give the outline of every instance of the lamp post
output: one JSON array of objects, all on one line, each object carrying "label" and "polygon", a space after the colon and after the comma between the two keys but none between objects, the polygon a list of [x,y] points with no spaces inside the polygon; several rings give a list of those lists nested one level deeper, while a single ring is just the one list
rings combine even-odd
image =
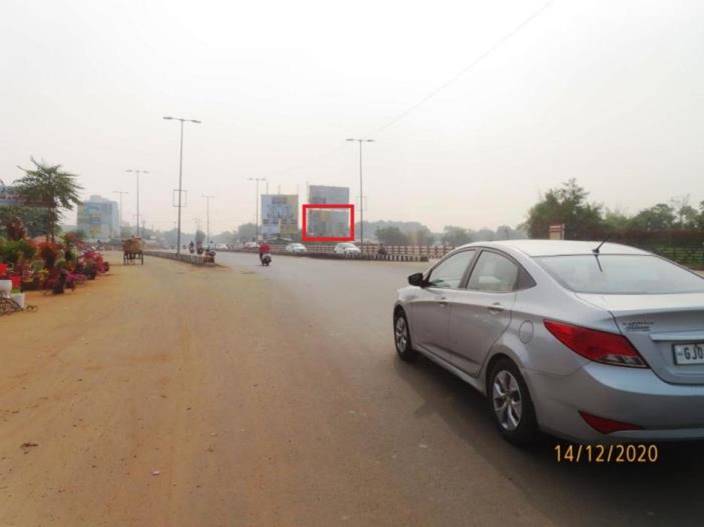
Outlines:
[{"label": "lamp post", "polygon": [[375,142],[373,139],[361,138],[349,138],[345,140],[351,142],[358,142],[359,146],[359,167],[360,205],[359,209],[360,215],[360,249],[363,253],[364,249],[363,247],[364,241],[364,216],[363,212],[364,208],[363,179],[363,167],[362,163],[363,155],[363,143]]},{"label": "lamp post", "polygon": [[255,202],[255,213],[256,241],[260,240],[259,239],[259,183],[262,181],[267,182],[267,186],[268,188],[268,183],[266,178],[248,178],[248,181],[256,181]]},{"label": "lamp post", "polygon": [[123,195],[128,194],[128,191],[114,191],[112,193],[119,194],[119,216],[118,235],[121,239],[122,235],[123,215]]},{"label": "lamp post", "polygon": [[181,220],[182,198],[182,170],[183,148],[183,137],[184,123],[188,122],[196,124],[201,124],[202,121],[169,116],[164,116],[163,120],[175,120],[180,122],[180,139],[179,162],[179,175],[178,198],[178,216],[177,239],[177,254],[180,254],[181,250]]},{"label": "lamp post", "polygon": [[136,233],[138,237],[140,234],[140,185],[140,174],[145,174],[150,172],[146,170],[136,169],[129,169],[125,172],[136,174],[136,227]]},{"label": "lamp post", "polygon": [[206,199],[206,230],[207,242],[209,245],[211,241],[210,226],[210,200],[216,196],[210,195],[202,195],[202,197]]}]

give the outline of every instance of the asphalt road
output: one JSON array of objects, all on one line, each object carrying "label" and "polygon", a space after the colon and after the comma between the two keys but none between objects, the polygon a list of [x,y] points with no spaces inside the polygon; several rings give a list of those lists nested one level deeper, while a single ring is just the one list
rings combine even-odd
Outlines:
[{"label": "asphalt road", "polygon": [[[391,308],[397,288],[403,286],[407,275],[422,269],[427,264],[409,263],[341,261],[275,256],[271,268],[259,267],[255,254],[219,253],[219,263],[258,274],[273,286],[275,317],[282,320],[292,316],[302,324],[289,338],[299,340],[302,334],[316,334],[325,344],[311,351],[321,370],[311,378],[311,389],[315,389],[315,377],[333,367],[344,375],[367,414],[354,416],[364,422],[365,448],[376,450],[381,469],[394,475],[397,491],[422,508],[431,503],[436,505],[433,525],[497,524],[514,525],[519,517],[533,524],[549,520],[560,525],[701,525],[704,517],[704,504],[698,492],[704,468],[704,443],[660,445],[660,460],[653,465],[581,464],[556,463],[554,449],[557,439],[549,438],[529,449],[518,449],[500,440],[489,417],[483,397],[426,359],[410,366],[395,359],[391,331]],[[360,410],[354,406],[340,412]]]},{"label": "asphalt road", "polygon": [[386,526],[701,525],[702,503],[698,490],[704,466],[701,444],[663,448],[659,463],[652,465],[573,465],[556,463],[551,438],[529,449],[514,448],[497,437],[483,398],[460,381],[424,359],[410,366],[394,357],[390,315],[395,289],[422,264],[339,261],[275,256],[271,268],[259,267],[256,254],[218,254],[222,267],[204,268],[148,256],[143,266],[114,266],[110,274],[60,297],[33,295],[39,311],[0,318],[0,527],[69,526],[237,527],[242,526]]}]

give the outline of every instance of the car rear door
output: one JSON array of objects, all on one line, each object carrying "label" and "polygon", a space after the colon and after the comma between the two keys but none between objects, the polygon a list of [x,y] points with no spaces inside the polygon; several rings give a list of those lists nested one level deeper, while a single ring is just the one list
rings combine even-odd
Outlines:
[{"label": "car rear door", "polygon": [[419,289],[417,296],[409,303],[410,313],[410,323],[414,345],[424,350],[448,360],[449,356],[449,336],[448,331],[450,313],[449,306],[453,296],[465,279],[470,265],[476,252],[471,249],[457,252],[450,255],[436,265],[425,278],[427,285]]},{"label": "car rear door", "polygon": [[512,259],[506,255],[497,251],[484,249],[478,257],[465,287],[454,296],[450,308],[449,333],[450,337],[449,348],[454,364],[471,375],[477,374],[492,346],[510,324],[511,313],[516,297],[516,289],[521,271],[520,266]]}]

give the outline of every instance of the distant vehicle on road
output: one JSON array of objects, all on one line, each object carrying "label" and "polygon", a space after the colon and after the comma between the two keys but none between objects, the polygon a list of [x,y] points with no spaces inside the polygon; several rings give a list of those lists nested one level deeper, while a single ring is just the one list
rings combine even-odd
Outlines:
[{"label": "distant vehicle on road", "polygon": [[286,244],[285,250],[287,253],[300,254],[305,253],[307,252],[307,248],[301,243],[291,243],[287,245]]},{"label": "distant vehicle on road", "polygon": [[228,248],[227,244],[223,243],[216,243],[213,247],[217,250],[224,250],[228,249]]},{"label": "distant vehicle on road", "polygon": [[244,248],[257,248],[259,247],[259,243],[254,241],[249,241],[251,242],[247,242],[244,244]]},{"label": "distant vehicle on road", "polygon": [[361,250],[357,246],[352,243],[346,242],[338,243],[334,248],[334,253],[343,255],[348,256],[361,255]]},{"label": "distant vehicle on road", "polygon": [[540,430],[573,440],[589,442],[704,439],[704,280],[700,275],[651,253],[623,245],[581,241],[509,240],[473,243],[454,250],[427,271],[409,276],[410,286],[399,290],[393,314],[396,351],[403,360],[412,360],[420,352],[488,396],[490,409],[500,433],[511,442],[520,443],[532,440]]}]

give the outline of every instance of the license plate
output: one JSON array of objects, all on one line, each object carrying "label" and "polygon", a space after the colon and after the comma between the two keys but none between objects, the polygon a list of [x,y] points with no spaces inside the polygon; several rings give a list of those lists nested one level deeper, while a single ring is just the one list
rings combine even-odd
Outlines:
[{"label": "license plate", "polygon": [[693,343],[691,344],[679,344],[673,345],[674,360],[677,365],[687,365],[704,364],[704,343]]}]

